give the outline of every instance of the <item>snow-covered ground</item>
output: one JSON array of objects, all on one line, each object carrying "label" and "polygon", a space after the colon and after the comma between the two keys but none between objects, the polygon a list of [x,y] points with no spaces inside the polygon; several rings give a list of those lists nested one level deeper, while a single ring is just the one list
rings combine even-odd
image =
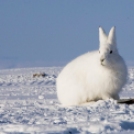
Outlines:
[{"label": "snow-covered ground", "polygon": [[[75,133],[81,134],[100,133],[107,134],[105,133],[120,134],[130,134],[134,133],[134,105],[119,104],[115,101],[111,100],[107,100],[105,101],[101,100],[92,104],[88,106],[83,106],[69,107],[67,108],[61,107],[57,99],[56,92],[55,84],[56,82],[56,78],[58,74],[62,68],[55,67],[51,68],[30,68],[20,69],[0,70],[0,134],[34,134],[77,134]],[[134,68],[130,67],[129,70],[129,75],[128,82],[120,94],[120,98],[134,98]],[[48,75],[44,77],[32,77],[36,73],[45,73]]]}]

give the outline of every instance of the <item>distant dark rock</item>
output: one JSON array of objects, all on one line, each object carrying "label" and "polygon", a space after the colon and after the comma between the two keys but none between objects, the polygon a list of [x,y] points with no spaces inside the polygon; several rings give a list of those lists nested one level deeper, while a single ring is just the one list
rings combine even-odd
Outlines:
[{"label": "distant dark rock", "polygon": [[38,77],[44,77],[49,76],[45,73],[35,73],[34,75],[33,73],[33,78]]}]

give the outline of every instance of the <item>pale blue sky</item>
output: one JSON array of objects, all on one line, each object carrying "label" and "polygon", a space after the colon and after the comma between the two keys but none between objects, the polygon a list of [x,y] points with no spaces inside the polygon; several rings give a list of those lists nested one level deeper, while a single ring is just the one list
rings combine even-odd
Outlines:
[{"label": "pale blue sky", "polygon": [[120,53],[129,64],[134,62],[134,1],[120,0],[56,0],[0,0],[0,68],[17,67],[21,67],[50,66],[58,66],[63,65],[67,62],[80,55],[84,53],[98,48],[99,44],[98,35],[98,27],[101,26],[108,32],[112,26],[116,26],[117,30],[117,40],[119,51]]}]

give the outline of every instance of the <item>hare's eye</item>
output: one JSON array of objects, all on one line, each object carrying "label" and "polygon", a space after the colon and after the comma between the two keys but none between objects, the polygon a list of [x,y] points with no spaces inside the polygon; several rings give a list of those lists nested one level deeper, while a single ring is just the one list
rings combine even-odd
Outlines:
[{"label": "hare's eye", "polygon": [[110,53],[111,55],[113,51],[111,49]]}]

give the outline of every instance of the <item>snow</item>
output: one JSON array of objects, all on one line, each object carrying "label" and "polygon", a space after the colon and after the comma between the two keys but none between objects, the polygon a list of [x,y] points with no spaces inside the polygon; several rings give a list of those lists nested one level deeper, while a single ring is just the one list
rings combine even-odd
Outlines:
[{"label": "snow", "polygon": [[[63,68],[57,67],[49,67],[47,68],[30,68],[16,69],[0,70],[0,134],[25,134],[30,133],[35,134],[33,133],[48,134],[81,134],[100,133],[104,134],[108,133],[117,134],[130,134],[134,133],[134,105],[120,104],[113,100],[101,100],[90,104],[90,105],[70,107],[62,107],[59,102],[57,98],[55,85],[56,83],[56,78],[61,70]],[[134,68],[130,66],[129,70],[129,74],[128,81],[126,85],[120,94],[120,98],[134,98]],[[44,77],[32,77],[36,73],[43,73],[48,74]]]}]

